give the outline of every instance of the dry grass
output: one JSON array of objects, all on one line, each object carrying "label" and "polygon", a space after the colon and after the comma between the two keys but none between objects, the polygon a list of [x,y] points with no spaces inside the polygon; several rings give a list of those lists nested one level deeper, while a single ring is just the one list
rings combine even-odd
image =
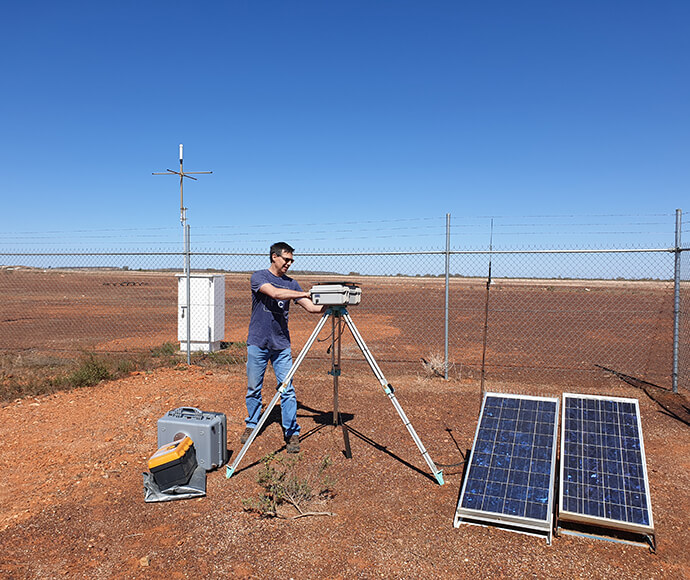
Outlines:
[{"label": "dry grass", "polygon": [[[173,367],[184,361],[186,355],[179,350],[177,343],[167,342],[146,352],[134,353],[111,353],[82,351],[77,358],[65,356],[61,357],[33,351],[18,353],[0,353],[0,402],[5,402],[29,396],[37,396],[54,392],[95,385],[101,381],[121,378],[135,371],[149,371],[162,367]],[[203,368],[220,368],[246,362],[246,343],[225,343],[223,350],[215,353],[192,353],[192,363]]]},{"label": "dry grass", "polygon": [[447,366],[444,355],[436,352],[432,352],[425,357],[421,357],[421,362],[423,373],[418,376],[418,383],[424,383],[435,378],[446,379],[446,369],[449,380],[450,378],[459,379],[462,369],[462,365],[457,365],[452,361],[448,361]]}]

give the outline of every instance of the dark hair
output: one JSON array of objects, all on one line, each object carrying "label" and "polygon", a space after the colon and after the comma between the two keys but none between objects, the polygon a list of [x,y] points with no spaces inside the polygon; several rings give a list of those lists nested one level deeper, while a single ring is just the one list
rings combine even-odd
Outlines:
[{"label": "dark hair", "polygon": [[289,243],[283,242],[278,242],[271,245],[270,250],[269,257],[272,263],[272,257],[274,253],[278,256],[282,256],[283,252],[293,253],[295,249],[288,244]]}]

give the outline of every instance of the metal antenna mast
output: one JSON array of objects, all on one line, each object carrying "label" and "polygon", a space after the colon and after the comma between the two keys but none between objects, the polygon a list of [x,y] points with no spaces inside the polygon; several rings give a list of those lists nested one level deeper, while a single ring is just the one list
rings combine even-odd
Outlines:
[{"label": "metal antenna mast", "polygon": [[187,223],[186,212],[187,208],[184,206],[183,189],[184,177],[194,180],[198,180],[191,174],[211,174],[211,171],[191,172],[184,172],[183,167],[183,145],[179,144],[179,161],[180,167],[179,172],[168,169],[164,172],[154,172],[153,175],[179,175],[180,179],[180,220],[183,227],[184,249],[184,274],[186,278],[186,317],[187,357],[187,363],[191,364],[191,317],[190,313],[191,305],[191,292],[190,239],[189,226]]}]

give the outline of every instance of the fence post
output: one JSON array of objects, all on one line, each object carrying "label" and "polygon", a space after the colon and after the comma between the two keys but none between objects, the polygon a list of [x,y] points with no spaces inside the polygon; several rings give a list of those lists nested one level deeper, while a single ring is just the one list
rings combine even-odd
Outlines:
[{"label": "fence post", "polygon": [[444,342],[444,376],[445,380],[448,380],[449,356],[449,277],[450,255],[450,213],[446,213],[446,245],[445,268],[445,319]]},{"label": "fence post", "polygon": [[674,284],[673,335],[673,359],[672,382],[672,388],[674,393],[678,393],[679,352],[680,311],[681,248],[681,235],[682,213],[682,209],[676,209],[675,242]]},{"label": "fence post", "polygon": [[187,342],[186,346],[187,356],[187,364],[191,365],[191,276],[190,272],[191,268],[190,263],[190,226],[185,223],[184,235],[185,233],[185,261],[186,287],[187,311],[186,330]]}]

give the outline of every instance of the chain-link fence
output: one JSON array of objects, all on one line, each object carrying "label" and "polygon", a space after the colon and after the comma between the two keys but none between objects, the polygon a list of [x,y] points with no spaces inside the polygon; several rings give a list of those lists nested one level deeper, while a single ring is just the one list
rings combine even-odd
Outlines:
[{"label": "chain-link fence", "polygon": [[[386,367],[386,373],[445,373],[457,380],[477,381],[483,373],[487,382],[521,385],[558,384],[566,388],[597,386],[614,371],[670,389],[674,364],[674,322],[676,318],[677,385],[685,389],[690,382],[688,249],[680,251],[680,279],[674,283],[674,249],[624,250],[447,251],[342,253],[301,252],[291,274],[306,288],[318,282],[346,279],[362,285],[362,303],[350,309],[354,321],[377,361]],[[5,377],[19,360],[38,353],[70,358],[82,352],[147,352],[169,342],[179,346],[180,307],[178,287],[185,256],[175,252],[0,253],[0,351]],[[249,281],[252,271],[269,266],[268,253],[195,252],[190,255],[192,272],[224,275],[224,342],[245,342],[251,303]],[[293,349],[300,349],[319,319],[293,306],[290,313]],[[343,340],[343,358],[354,362],[363,360],[353,340]],[[310,358],[327,358],[328,335],[310,351]],[[195,300],[192,295],[191,316],[195,321]]]},{"label": "chain-link fence", "polygon": [[677,330],[675,358],[677,382],[679,388],[690,389],[690,248],[685,248],[680,254],[679,278],[677,288],[678,299],[676,304],[677,320]]}]

